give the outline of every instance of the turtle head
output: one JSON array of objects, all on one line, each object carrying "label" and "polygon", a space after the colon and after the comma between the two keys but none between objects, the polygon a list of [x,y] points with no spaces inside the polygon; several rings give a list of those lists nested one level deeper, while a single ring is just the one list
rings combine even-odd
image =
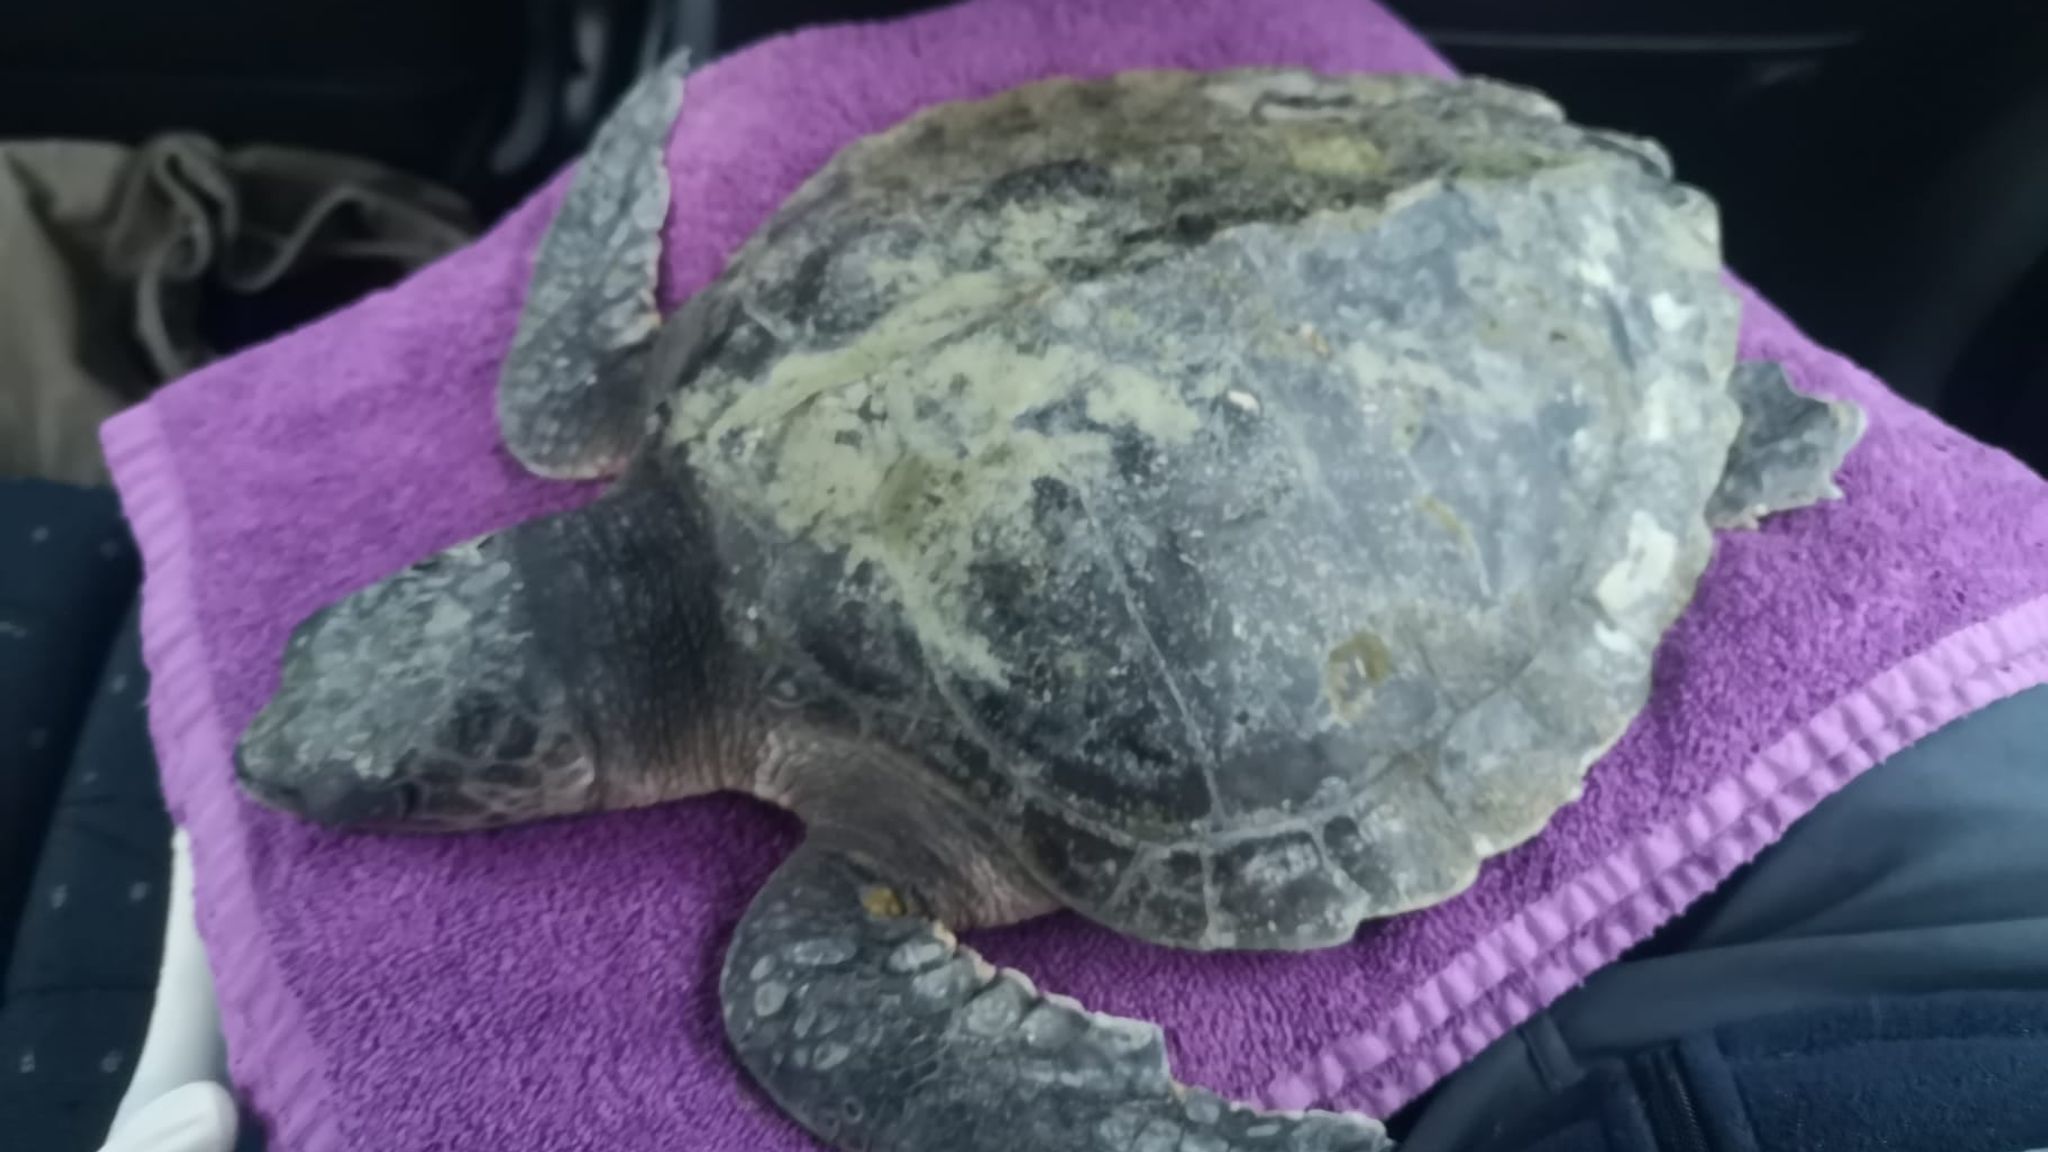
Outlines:
[{"label": "turtle head", "polygon": [[245,731],[235,752],[235,769],[243,790],[259,801],[321,824],[360,830],[395,831],[463,830],[504,825],[588,810],[597,803],[593,757],[573,716],[568,689],[536,655],[513,566],[495,539],[486,538],[437,555],[321,610],[298,626],[287,647],[279,689]]}]

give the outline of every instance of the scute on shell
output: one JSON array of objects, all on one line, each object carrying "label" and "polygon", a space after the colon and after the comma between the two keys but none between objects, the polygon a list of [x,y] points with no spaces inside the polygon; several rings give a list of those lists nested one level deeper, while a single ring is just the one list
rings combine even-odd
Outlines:
[{"label": "scute on shell", "polygon": [[1654,647],[1688,600],[1711,548],[1704,516],[1738,422],[1729,391],[1738,306],[1722,283],[1714,211],[1650,145],[1571,126],[1541,97],[1488,82],[1251,71],[1052,81],[927,111],[842,153],[806,185],[690,306],[704,335],[667,405],[660,449],[685,460],[709,512],[732,637],[758,660],[789,671],[832,723],[930,764],[1068,904],[1138,937],[1196,947],[1309,947],[1345,939],[1360,921],[1437,902],[1469,884],[1479,862],[1539,831],[1645,702]]}]

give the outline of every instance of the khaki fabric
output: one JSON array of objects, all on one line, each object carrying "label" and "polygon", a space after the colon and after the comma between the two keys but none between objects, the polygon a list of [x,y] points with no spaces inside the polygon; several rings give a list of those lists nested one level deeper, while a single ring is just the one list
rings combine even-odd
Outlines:
[{"label": "khaki fabric", "polygon": [[349,157],[263,145],[229,150],[204,137],[178,132],[132,147],[85,141],[35,141],[0,144],[0,475],[96,485],[108,482],[97,438],[100,422],[216,356],[201,334],[208,302],[228,293],[256,296],[338,260],[386,265],[393,279],[465,243],[475,232],[466,203],[445,188]]}]

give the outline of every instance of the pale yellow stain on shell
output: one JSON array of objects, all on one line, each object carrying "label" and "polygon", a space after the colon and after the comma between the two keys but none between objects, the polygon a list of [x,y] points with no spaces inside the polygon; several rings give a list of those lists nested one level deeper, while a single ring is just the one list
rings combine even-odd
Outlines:
[{"label": "pale yellow stain on shell", "polygon": [[907,908],[899,895],[890,888],[877,886],[864,889],[861,895],[861,902],[864,909],[870,916],[887,919],[901,918],[907,914]]},{"label": "pale yellow stain on shell", "polygon": [[1384,156],[1380,149],[1355,132],[1336,133],[1318,131],[1289,134],[1286,141],[1286,151],[1289,159],[1298,170],[1333,175],[1366,177],[1378,174],[1384,167]]},{"label": "pale yellow stain on shell", "polygon": [[[902,300],[851,344],[837,349],[787,354],[760,381],[728,381],[684,394],[668,432],[671,443],[688,445],[693,466],[758,519],[879,568],[928,656],[993,684],[1007,683],[1007,669],[970,623],[971,567],[979,559],[1010,557],[1026,573],[1048,570],[1031,514],[1036,481],[1053,478],[1083,495],[1107,482],[1112,446],[1106,433],[1076,430],[1048,433],[1018,423],[1030,413],[1075,400],[1091,420],[1110,428],[1129,428],[1164,446],[1188,441],[1200,429],[1206,379],[1173,379],[1169,364],[1156,375],[1109,361],[1079,346],[1055,343],[1022,347],[1004,332],[1002,318],[1012,310],[1046,308],[1050,285],[1013,274],[969,273],[942,278]],[[1081,304],[1084,317],[1104,304]]]},{"label": "pale yellow stain on shell", "polygon": [[1359,631],[1331,649],[1325,664],[1325,695],[1337,716],[1347,722],[1356,722],[1369,707],[1374,689],[1393,673],[1392,654],[1383,640],[1371,631]]},{"label": "pale yellow stain on shell", "polygon": [[1186,442],[1200,428],[1200,417],[1188,404],[1178,388],[1143,372],[1121,365],[1107,365],[1101,370],[1099,383],[1087,392],[1085,410],[1090,419],[1109,425],[1128,425],[1155,439],[1170,442]]},{"label": "pale yellow stain on shell", "polygon": [[1425,494],[1417,500],[1418,508],[1444,529],[1458,539],[1460,543],[1468,552],[1477,553],[1478,547],[1467,524],[1458,516],[1454,510],[1433,495]]}]

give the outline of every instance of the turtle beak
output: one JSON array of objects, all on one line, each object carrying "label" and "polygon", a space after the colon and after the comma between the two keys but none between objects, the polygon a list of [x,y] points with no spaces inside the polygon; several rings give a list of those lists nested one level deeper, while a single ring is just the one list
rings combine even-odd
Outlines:
[{"label": "turtle beak", "polygon": [[252,771],[245,748],[236,748],[233,758],[236,779],[243,792],[263,805],[328,827],[361,829],[400,824],[415,805],[414,787],[402,783],[384,787],[373,783],[343,766],[328,766],[301,773],[271,773]]}]

